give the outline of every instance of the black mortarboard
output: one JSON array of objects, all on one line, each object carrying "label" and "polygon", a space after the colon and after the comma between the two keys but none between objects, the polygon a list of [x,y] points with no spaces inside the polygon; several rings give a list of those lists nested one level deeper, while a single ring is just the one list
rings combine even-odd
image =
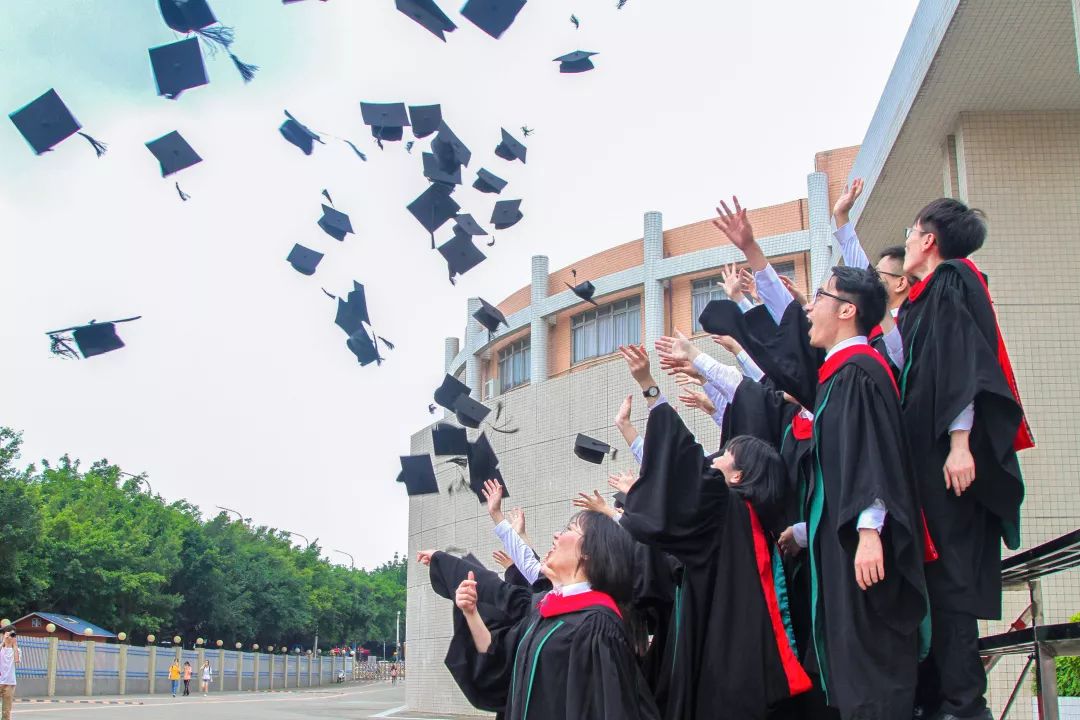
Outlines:
[{"label": "black mortarboard", "polygon": [[476,221],[470,214],[460,214],[455,217],[454,234],[466,234],[472,236],[484,236],[488,234]]},{"label": "black mortarboard", "polygon": [[183,91],[209,83],[198,38],[192,37],[172,43],[155,47],[149,50],[150,59],[158,90],[158,94],[174,99]]},{"label": "black mortarboard", "polygon": [[473,317],[490,332],[494,333],[500,324],[506,324],[506,320],[504,314],[495,306],[480,298],[481,307],[477,311],[473,313]]},{"label": "black mortarboard", "polygon": [[443,183],[449,185],[457,185],[462,183],[461,166],[456,166],[450,171],[444,170],[442,166],[434,154],[425,152],[422,156],[423,168],[423,173],[425,177],[434,182]]},{"label": "black mortarboard", "polygon": [[168,27],[182,33],[188,33],[201,29],[218,22],[206,0],[159,0],[159,6],[162,16]]},{"label": "black mortarboard", "polygon": [[522,8],[526,4],[526,0],[468,0],[459,12],[490,36],[497,39],[509,28]]},{"label": "black mortarboard", "polygon": [[455,233],[454,237],[437,248],[448,263],[451,282],[453,283],[455,276],[462,275],[487,258],[475,245],[469,235],[460,233]]},{"label": "black mortarboard", "polygon": [[590,57],[599,53],[584,51],[575,51],[554,59],[555,62],[560,62],[559,72],[564,73],[578,73],[587,71],[593,69],[594,65],[590,59]]},{"label": "black mortarboard", "polygon": [[580,458],[594,464],[601,464],[612,448],[608,444],[590,437],[583,434],[578,434],[575,443],[574,453]]},{"label": "black mortarboard", "polygon": [[501,129],[502,136],[502,140],[499,145],[495,148],[495,154],[499,157],[509,161],[520,159],[523,165],[526,161],[527,148],[504,129]]},{"label": "black mortarboard", "polygon": [[469,445],[465,428],[456,426],[446,423],[437,423],[432,429],[432,436],[434,451],[434,455],[439,456],[449,455],[458,456],[466,455],[469,449]]},{"label": "black mortarboard", "polygon": [[404,103],[374,103],[360,102],[363,122],[372,127],[372,136],[381,140],[394,141],[402,140],[403,135],[403,127],[411,125],[410,123]]},{"label": "black mortarboard", "polygon": [[472,187],[484,193],[494,193],[498,195],[507,184],[506,181],[493,174],[485,169],[481,168],[478,172],[477,178]]},{"label": "black mortarboard", "polygon": [[329,206],[322,204],[323,215],[317,224],[330,236],[339,241],[343,241],[346,234],[353,232],[349,216]]},{"label": "black mortarboard", "polygon": [[569,283],[565,283],[570,290],[581,299],[596,305],[592,298],[595,292],[595,286],[589,281],[584,281],[575,286],[571,286]]},{"label": "black mortarboard", "polygon": [[514,225],[522,219],[523,215],[520,211],[520,205],[522,201],[520,200],[507,200],[499,201],[495,204],[491,218],[491,222],[497,230],[505,229]]},{"label": "black mortarboard", "polygon": [[438,133],[432,141],[431,148],[445,170],[456,166],[468,166],[471,159],[471,152],[449,127],[445,121],[441,121],[438,127]]},{"label": "black mortarboard", "polygon": [[323,257],[323,254],[308,248],[296,243],[286,259],[292,266],[296,270],[304,275],[313,275],[319,263]]},{"label": "black mortarboard", "polygon": [[408,495],[438,494],[438,487],[430,454],[422,455],[400,456],[401,470],[399,478],[406,485]]},{"label": "black mortarboard", "polygon": [[460,207],[450,196],[447,188],[438,184],[433,184],[406,207],[425,229],[432,233],[457,214]]},{"label": "black mortarboard", "polygon": [[111,322],[96,323],[74,329],[73,334],[74,339],[83,357],[87,358],[122,348],[125,345],[116,332],[115,324]]},{"label": "black mortarboard", "polygon": [[381,362],[382,358],[378,355],[378,350],[374,342],[365,329],[361,327],[348,338],[347,342],[347,346],[355,355],[361,366],[365,366],[373,362]]},{"label": "black mortarboard", "polygon": [[435,390],[433,398],[437,404],[448,410],[453,411],[455,401],[461,394],[468,395],[470,391],[469,387],[449,374],[447,374],[439,388]]},{"label": "black mortarboard", "polygon": [[366,301],[366,294],[363,285],[354,281],[354,290],[349,293],[346,300],[338,299],[338,305],[335,322],[345,333],[351,336],[362,328],[362,323],[370,323]]},{"label": "black mortarboard", "polygon": [[146,143],[147,147],[160,163],[162,176],[164,177],[201,162],[201,158],[176,130],[161,137]]},{"label": "black mortarboard", "polygon": [[279,131],[286,140],[300,149],[307,155],[312,155],[314,141],[324,143],[318,135],[305,126],[297,121],[287,110],[284,110],[287,120],[280,126]]},{"label": "black mortarboard", "polygon": [[9,117],[23,136],[39,156],[80,130],[81,126],[60,98],[55,89],[51,89],[21,108],[11,113]]},{"label": "black mortarboard", "polygon": [[426,137],[437,130],[442,121],[441,112],[441,107],[438,103],[434,105],[418,106],[408,106],[408,112],[413,136],[418,139]]},{"label": "black mortarboard", "polygon": [[445,42],[444,32],[453,32],[457,27],[443,12],[433,0],[396,0],[397,9],[415,21]]},{"label": "black mortarboard", "polygon": [[470,444],[468,458],[470,481],[470,487],[477,496],[481,503],[486,502],[483,495],[483,488],[485,481],[492,479],[497,480],[502,487],[504,497],[510,497],[508,489],[498,468],[499,461],[485,434],[481,433],[475,442]]},{"label": "black mortarboard", "polygon": [[453,409],[458,420],[461,424],[468,428],[477,429],[486,417],[492,410],[471,397],[467,394],[461,394],[455,399]]}]

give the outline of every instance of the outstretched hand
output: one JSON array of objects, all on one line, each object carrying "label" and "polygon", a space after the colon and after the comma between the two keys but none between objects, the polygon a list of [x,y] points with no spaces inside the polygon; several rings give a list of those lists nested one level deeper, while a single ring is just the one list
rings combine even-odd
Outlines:
[{"label": "outstretched hand", "polygon": [[748,248],[755,243],[752,228],[747,216],[746,210],[741,207],[737,197],[733,197],[734,213],[721,199],[720,206],[716,208],[719,217],[713,220],[713,224],[725,234],[734,246],[745,252]]},{"label": "outstretched hand", "polygon": [[634,380],[644,387],[653,384],[649,357],[646,349],[644,345],[625,345],[618,348],[619,352],[625,360]]},{"label": "outstretched hand", "polygon": [[802,307],[808,305],[807,297],[795,283],[795,282],[786,276],[783,275],[779,275],[780,281],[789,292],[798,304]]},{"label": "outstretched hand", "polygon": [[620,473],[610,475],[608,481],[608,485],[619,492],[628,493],[630,489],[637,481],[637,475],[631,471],[624,471]]},{"label": "outstretched hand", "polygon": [[632,395],[628,395],[622,402],[615,418],[615,425],[618,429],[624,427],[630,424],[630,418],[632,410]]},{"label": "outstretched hand", "polygon": [[422,550],[417,552],[417,556],[416,558],[418,562],[426,566],[430,565],[431,558],[435,551],[436,550]]},{"label": "outstretched hand", "polygon": [[497,524],[501,523],[504,518],[501,507],[503,492],[502,485],[496,480],[490,479],[485,481],[482,491],[486,501],[489,515],[493,521]]},{"label": "outstretched hand", "polygon": [[738,356],[743,350],[741,344],[729,335],[713,335],[712,338],[714,342],[722,347],[733,355]]},{"label": "outstretched hand", "polygon": [[505,518],[510,524],[512,528],[520,537],[525,538],[526,534],[525,515],[524,510],[520,508],[515,508],[505,513]]},{"label": "outstretched hand", "polygon": [[862,192],[864,184],[862,178],[856,178],[850,184],[846,184],[843,191],[834,205],[832,212],[838,229],[849,222],[849,214],[855,202]]},{"label": "outstretched hand", "polygon": [[501,550],[495,550],[492,554],[493,559],[505,570],[509,569],[510,566],[513,565],[513,561],[505,551]]},{"label": "outstretched hand", "polygon": [[679,400],[685,405],[690,408],[696,408],[700,410],[711,417],[716,412],[716,408],[712,401],[703,393],[688,390],[679,395]]},{"label": "outstretched hand", "polygon": [[701,353],[687,338],[681,331],[675,328],[675,335],[660,337],[655,344],[660,360],[661,368],[672,374],[680,372],[689,374],[693,369],[693,360]]},{"label": "outstretched hand", "polygon": [[694,385],[699,387],[703,387],[705,383],[704,379],[696,369],[697,368],[692,368],[693,372],[675,372],[675,384],[681,388],[685,386]]},{"label": "outstretched hand", "polygon": [[721,275],[723,286],[725,293],[729,299],[735,302],[739,302],[743,296],[743,290],[741,282],[741,275],[736,265],[733,263],[721,268]]},{"label": "outstretched hand", "polygon": [[615,513],[614,509],[609,506],[605,499],[601,496],[596,489],[593,494],[579,493],[579,496],[572,501],[573,505],[582,509],[601,513],[613,517]]},{"label": "outstretched hand", "polygon": [[461,582],[457,589],[455,596],[455,604],[467,617],[476,613],[477,596],[477,584],[475,578],[474,572],[470,570],[466,579]]}]

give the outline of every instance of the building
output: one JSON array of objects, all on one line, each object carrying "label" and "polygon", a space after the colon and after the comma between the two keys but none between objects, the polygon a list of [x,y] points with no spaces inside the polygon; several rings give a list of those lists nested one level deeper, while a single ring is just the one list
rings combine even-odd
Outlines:
[{"label": "building", "polygon": [[[1080,526],[1080,455],[1070,417],[1080,402],[1080,386],[1070,362],[1080,354],[1080,336],[1066,330],[1080,310],[1080,252],[1074,244],[1080,222],[1080,77],[1073,0],[1020,3],[1005,0],[921,0],[862,145],[818,154],[807,180],[807,197],[750,212],[756,234],[767,254],[807,290],[816,286],[841,254],[832,240],[829,208],[846,180],[862,176],[867,186],[852,215],[869,254],[903,240],[903,230],[926,202],[946,194],[985,210],[991,224],[987,246],[974,258],[987,274],[1038,447],[1021,455],[1028,493],[1023,512],[1023,548],[1028,548]],[[606,489],[607,474],[633,465],[627,451],[597,467],[576,459],[571,449],[579,431],[624,448],[611,423],[620,401],[635,389],[620,358],[609,354],[619,342],[651,341],[675,327],[694,331],[695,308],[718,291],[714,280],[722,264],[743,259],[707,221],[665,231],[660,212],[647,212],[642,237],[573,263],[577,279],[595,283],[598,308],[580,302],[564,285],[575,281],[569,267],[551,271],[545,257],[533,257],[531,283],[499,303],[510,324],[491,336],[470,317],[480,302],[469,300],[464,339],[447,338],[444,365],[488,404],[502,403],[502,416],[521,430],[512,436],[488,432],[513,496],[505,504],[525,508],[529,532],[541,552],[572,511],[569,499],[581,490]],[[451,628],[449,603],[429,590],[426,569],[412,563],[408,574],[409,708],[429,712],[472,712],[442,664]],[[487,560],[497,546],[488,517],[471,493],[410,498],[409,551],[456,546]],[[1080,610],[1080,575],[1066,573],[1043,582],[1046,620],[1059,623]],[[1025,659],[1018,657],[1001,662],[991,676],[991,702],[999,715]],[[1003,621],[983,623],[984,634],[1002,632],[1028,605],[1027,594],[1006,592]],[[689,416],[699,439],[707,448],[718,441],[718,433],[708,418]],[[1031,718],[1030,683],[1024,683],[1013,717]],[[413,453],[432,450],[428,427],[412,436]],[[452,466],[438,466],[440,485],[446,488],[459,471]],[[632,416],[640,429],[645,415],[639,401]],[[671,398],[675,387],[664,377],[660,388]]]},{"label": "building", "polygon": [[[56,637],[62,640],[75,641],[81,641],[90,640],[102,642],[117,642],[117,635],[83,619],[70,615],[42,612],[33,612],[17,620],[12,624],[19,635],[29,637]],[[50,624],[56,627],[52,633],[48,628]]]}]

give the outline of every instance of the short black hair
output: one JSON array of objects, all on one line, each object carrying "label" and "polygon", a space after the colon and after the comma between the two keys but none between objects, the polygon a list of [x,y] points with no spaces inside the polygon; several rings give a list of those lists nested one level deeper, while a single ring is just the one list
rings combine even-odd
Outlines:
[{"label": "short black hair", "polygon": [[836,289],[845,295],[856,307],[856,328],[860,334],[866,335],[883,320],[887,304],[887,293],[876,272],[845,266],[834,266],[831,273],[836,279]]},{"label": "short black hair", "polygon": [[741,482],[731,486],[731,491],[750,502],[764,522],[770,524],[783,508],[785,491],[787,486],[787,473],[784,463],[774,447],[762,439],[747,435],[739,435],[728,441],[724,449],[732,453],[735,468],[742,473]]},{"label": "short black hair", "polygon": [[878,260],[888,258],[898,260],[902,263],[904,262],[906,253],[905,247],[901,245],[885,247],[879,254]]},{"label": "short black hair", "polygon": [[968,257],[983,246],[987,232],[985,214],[980,210],[972,208],[957,200],[950,198],[941,198],[930,203],[921,210],[916,218],[916,222],[926,231],[934,233],[941,257],[947,260]]}]

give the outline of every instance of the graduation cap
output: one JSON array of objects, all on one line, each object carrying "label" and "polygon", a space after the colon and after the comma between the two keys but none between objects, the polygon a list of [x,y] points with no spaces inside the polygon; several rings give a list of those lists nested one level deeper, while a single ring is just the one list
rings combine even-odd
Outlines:
[{"label": "graduation cap", "polygon": [[146,143],[147,149],[153,154],[160,164],[162,176],[164,177],[199,163],[203,160],[177,131],[173,131],[161,137]]},{"label": "graduation cap", "polygon": [[523,165],[526,161],[527,148],[504,129],[501,129],[502,135],[502,140],[499,145],[495,148],[495,154],[499,157],[509,161],[520,159]]},{"label": "graduation cap", "polygon": [[469,447],[465,428],[452,425],[448,423],[437,423],[432,429],[432,437],[435,456],[451,455],[458,456],[467,455]]},{"label": "graduation cap", "polygon": [[454,234],[466,234],[470,236],[484,236],[488,234],[476,221],[470,214],[460,214],[455,217]]},{"label": "graduation cap", "polygon": [[526,3],[526,0],[468,0],[460,12],[465,17],[490,36],[497,39],[508,29]]},{"label": "graduation cap", "polygon": [[524,217],[519,208],[522,201],[518,200],[506,200],[498,201],[494,207],[490,222],[494,225],[495,229],[500,230],[510,228]]},{"label": "graduation cap", "polygon": [[578,434],[576,438],[574,452],[576,456],[591,463],[597,464],[601,464],[611,450],[611,446],[603,442],[582,434]]},{"label": "graduation cap", "polygon": [[384,360],[379,354],[375,341],[362,326],[350,335],[346,343],[348,348],[355,356],[361,366],[365,366],[373,362],[380,364]]},{"label": "graduation cap", "polygon": [[335,323],[347,334],[351,336],[363,327],[362,323],[371,324],[366,303],[366,293],[363,285],[354,281],[354,290],[348,293],[346,300],[338,299],[338,303]]},{"label": "graduation cap", "polygon": [[75,118],[54,89],[49,89],[45,93],[21,108],[9,114],[9,118],[38,155],[50,151],[53,147],[72,135],[77,133],[89,142],[99,158],[106,152],[106,145],[87,134],[80,131],[81,125]]},{"label": "graduation cap", "polygon": [[434,240],[433,233],[450,219],[456,215],[461,208],[449,195],[450,189],[443,185],[434,183],[411,203],[406,207],[410,212],[432,236],[432,242],[434,247]]},{"label": "graduation cap", "polygon": [[433,398],[437,404],[448,410],[453,411],[455,402],[458,397],[462,395],[469,395],[470,391],[469,387],[451,375],[447,374],[439,388],[435,390]]},{"label": "graduation cap", "polygon": [[495,479],[503,487],[503,497],[510,497],[508,489],[498,468],[499,462],[492,447],[485,434],[481,433],[477,440],[469,445],[468,459],[470,482],[470,487],[477,496],[481,503],[487,502],[483,494],[484,481]]},{"label": "graduation cap", "polygon": [[466,427],[474,429],[478,429],[483,421],[491,411],[488,407],[470,397],[468,394],[460,394],[455,399],[453,409],[459,422]]},{"label": "graduation cap", "polygon": [[499,194],[502,190],[507,185],[506,181],[493,174],[485,169],[481,168],[478,172],[477,178],[472,187],[484,193],[490,193]]},{"label": "graduation cap", "polygon": [[443,12],[433,0],[396,0],[397,9],[415,21],[445,42],[444,33],[456,30],[456,26]]},{"label": "graduation cap", "polygon": [[444,170],[442,166],[434,154],[425,152],[422,156],[423,166],[423,173],[425,177],[432,181],[449,185],[457,185],[462,183],[462,176],[460,166],[456,166],[450,171]]},{"label": "graduation cap", "polygon": [[410,125],[410,123],[404,103],[373,103],[361,102],[361,111],[364,123],[372,128],[372,136],[379,140],[396,141],[402,140],[403,135],[403,128]]},{"label": "graduation cap", "polygon": [[322,203],[323,217],[316,223],[330,236],[339,241],[343,241],[346,234],[353,233],[350,219],[348,215]]},{"label": "graduation cap", "polygon": [[442,121],[441,107],[438,103],[434,105],[418,106],[408,106],[408,112],[413,136],[418,139],[426,137],[437,130]]},{"label": "graduation cap", "polygon": [[430,454],[418,455],[400,456],[401,472],[397,479],[406,485],[408,495],[438,494],[438,488]]},{"label": "graduation cap", "polygon": [[319,263],[323,257],[323,254],[308,248],[296,243],[286,259],[292,266],[296,270],[301,274],[309,276],[314,274]]},{"label": "graduation cap", "polygon": [[471,152],[449,127],[444,121],[440,121],[438,128],[438,133],[430,145],[432,150],[445,170],[458,166],[468,166],[471,159]]},{"label": "graduation cap", "polygon": [[583,282],[573,286],[568,283],[565,283],[570,290],[577,296],[583,300],[597,306],[597,304],[592,298],[595,293],[595,286],[589,281],[583,281]]},{"label": "graduation cap", "polygon": [[456,284],[455,276],[462,275],[486,259],[485,255],[477,248],[468,234],[455,232],[453,238],[437,248],[438,252],[446,259],[449,269],[449,277],[452,284]]},{"label": "graduation cap", "polygon": [[284,110],[287,120],[280,126],[279,131],[286,140],[300,149],[307,155],[311,155],[313,151],[313,146],[314,142],[325,144],[317,134],[299,122],[286,110]]},{"label": "graduation cap", "polygon": [[168,26],[177,32],[186,33],[194,32],[215,46],[225,50],[246,83],[253,78],[259,67],[243,62],[230,50],[235,38],[234,28],[222,25],[210,28],[218,22],[206,0],[159,0],[159,7],[163,18]]},{"label": "graduation cap", "polygon": [[[120,349],[125,345],[116,332],[116,324],[139,320],[141,316],[127,318],[99,323],[92,321],[86,325],[67,328],[45,332],[52,342],[50,350],[54,355],[78,359],[80,352],[83,359]],[[77,346],[78,354],[71,346],[72,341]],[[66,333],[71,333],[70,338]]]},{"label": "graduation cap", "polygon": [[151,48],[149,52],[150,59],[159,94],[171,99],[176,99],[183,91],[204,85],[209,82],[204,63],[201,48],[197,38],[193,37],[187,39]]},{"label": "graduation cap", "polygon": [[559,69],[560,73],[581,73],[593,69],[594,65],[590,58],[598,53],[586,51],[575,51],[556,58],[553,60],[560,63]]},{"label": "graduation cap", "polygon": [[483,299],[479,298],[481,306],[477,311],[472,314],[474,318],[491,333],[496,332],[499,324],[507,324],[504,314],[495,306],[489,303]]}]

